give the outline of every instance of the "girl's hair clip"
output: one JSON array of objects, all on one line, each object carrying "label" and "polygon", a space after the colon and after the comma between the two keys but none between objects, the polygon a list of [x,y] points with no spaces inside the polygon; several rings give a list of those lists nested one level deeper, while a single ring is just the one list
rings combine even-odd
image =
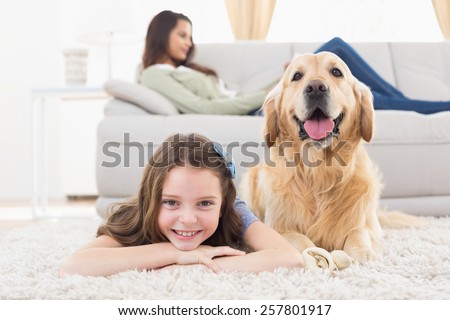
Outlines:
[{"label": "girl's hair clip", "polygon": [[223,149],[222,145],[216,142],[212,142],[214,143],[212,144],[215,151],[217,153],[225,160],[226,166],[231,175],[231,179],[235,179],[236,175],[236,167],[232,158],[228,153],[227,151]]}]

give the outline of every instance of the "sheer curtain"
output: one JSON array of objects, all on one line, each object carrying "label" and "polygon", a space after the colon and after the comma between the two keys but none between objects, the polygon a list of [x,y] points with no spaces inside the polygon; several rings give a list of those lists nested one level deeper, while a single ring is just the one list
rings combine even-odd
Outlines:
[{"label": "sheer curtain", "polygon": [[450,39],[450,0],[432,0],[433,5],[436,16],[442,33],[446,39]]},{"label": "sheer curtain", "polygon": [[274,9],[276,4],[276,0],[225,0],[228,14],[235,40],[265,40],[270,27],[271,22]]}]

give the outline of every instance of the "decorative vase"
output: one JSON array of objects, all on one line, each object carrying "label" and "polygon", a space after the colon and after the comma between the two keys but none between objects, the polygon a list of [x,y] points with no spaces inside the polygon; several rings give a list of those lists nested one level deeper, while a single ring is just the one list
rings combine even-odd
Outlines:
[{"label": "decorative vase", "polygon": [[67,86],[82,86],[86,85],[87,79],[87,68],[88,50],[80,48],[71,48],[63,51],[63,54],[65,58],[65,82]]}]

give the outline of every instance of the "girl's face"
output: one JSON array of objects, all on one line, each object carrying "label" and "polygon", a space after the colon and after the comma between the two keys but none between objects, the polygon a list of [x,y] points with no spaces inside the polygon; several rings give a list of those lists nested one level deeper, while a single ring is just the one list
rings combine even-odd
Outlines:
[{"label": "girl's face", "polygon": [[195,249],[215,232],[218,226],[222,201],[221,185],[218,177],[210,169],[198,168],[188,167],[176,167],[170,170],[163,185],[161,207],[158,218],[158,226],[161,231],[167,238],[177,249],[186,251]]},{"label": "girl's face", "polygon": [[173,64],[175,65],[174,61],[182,61],[186,60],[188,52],[192,46],[191,36],[192,36],[191,28],[191,24],[186,20],[178,19],[176,26],[172,30],[169,35],[168,48],[168,55]]}]

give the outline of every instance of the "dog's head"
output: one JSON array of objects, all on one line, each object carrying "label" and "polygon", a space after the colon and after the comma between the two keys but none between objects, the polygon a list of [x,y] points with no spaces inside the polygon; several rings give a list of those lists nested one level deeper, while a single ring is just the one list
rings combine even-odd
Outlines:
[{"label": "dog's head", "polygon": [[354,141],[363,139],[367,142],[371,140],[373,132],[373,97],[368,87],[361,83],[353,76],[345,63],[335,54],[328,52],[323,52],[316,54],[305,54],[297,57],[289,65],[280,81],[267,96],[263,106],[266,119],[265,132],[265,138],[268,146],[274,145],[278,138],[282,141],[296,137],[301,141],[312,140],[324,148],[330,147],[336,138]]}]

